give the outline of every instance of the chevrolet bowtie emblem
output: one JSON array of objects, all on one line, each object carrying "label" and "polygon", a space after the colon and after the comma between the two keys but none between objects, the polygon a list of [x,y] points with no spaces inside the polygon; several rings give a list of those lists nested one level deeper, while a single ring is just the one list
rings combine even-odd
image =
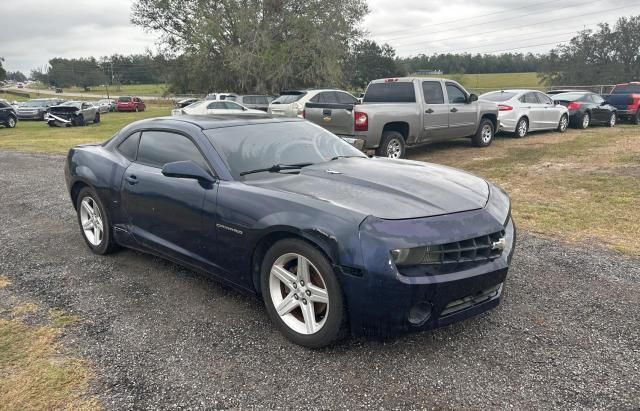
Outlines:
[{"label": "chevrolet bowtie emblem", "polygon": [[491,249],[494,250],[498,250],[503,251],[506,247],[506,239],[503,237],[497,241],[492,243]]}]

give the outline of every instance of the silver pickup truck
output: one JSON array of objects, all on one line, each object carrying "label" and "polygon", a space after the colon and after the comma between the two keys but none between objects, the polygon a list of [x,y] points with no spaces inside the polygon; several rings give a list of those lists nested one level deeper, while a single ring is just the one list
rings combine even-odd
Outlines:
[{"label": "silver pickup truck", "polygon": [[479,101],[476,95],[468,93],[462,86],[455,81],[437,78],[391,78],[372,81],[368,86],[361,103],[346,104],[336,103],[306,103],[304,117],[308,120],[326,128],[339,136],[364,140],[364,151],[375,151],[375,155],[393,158],[404,158],[406,148],[446,140],[469,137],[475,146],[482,147],[490,145],[498,125],[498,106],[491,102]]}]

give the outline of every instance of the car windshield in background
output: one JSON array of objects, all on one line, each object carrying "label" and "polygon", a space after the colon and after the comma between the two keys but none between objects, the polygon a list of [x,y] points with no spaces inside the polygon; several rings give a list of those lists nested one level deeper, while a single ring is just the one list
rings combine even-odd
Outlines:
[{"label": "car windshield in background", "polygon": [[46,104],[47,102],[43,100],[30,100],[32,101],[28,101],[21,104],[22,107],[41,107],[46,106]]},{"label": "car windshield in background", "polygon": [[555,100],[574,101],[578,100],[584,97],[586,95],[583,93],[560,93],[562,94],[558,94],[553,97]]},{"label": "car windshield in background", "polygon": [[272,104],[290,104],[295,102],[301,99],[306,93],[302,92],[304,93],[296,94],[285,94],[280,96],[274,100],[273,100]]},{"label": "car windshield in background", "polygon": [[131,100],[131,98],[129,97],[119,97],[118,100],[120,102],[130,102]]},{"label": "car windshield in background", "polygon": [[629,85],[616,86],[612,94],[625,94],[640,93],[640,84],[627,84]]},{"label": "car windshield in background", "polygon": [[320,163],[328,161],[336,157],[349,156],[367,158],[363,153],[333,134],[316,125],[306,122],[283,122],[276,123],[230,127],[206,130],[205,132],[229,169],[235,179],[240,179],[240,173],[280,165],[306,163]]},{"label": "car windshield in background", "polygon": [[376,103],[413,103],[416,101],[414,84],[411,82],[391,82],[387,83],[374,83],[370,85],[366,91],[363,102]]},{"label": "car windshield in background", "polygon": [[507,92],[495,92],[493,93],[489,93],[481,96],[480,98],[484,100],[495,102],[503,102],[509,100],[514,97],[517,93]]}]

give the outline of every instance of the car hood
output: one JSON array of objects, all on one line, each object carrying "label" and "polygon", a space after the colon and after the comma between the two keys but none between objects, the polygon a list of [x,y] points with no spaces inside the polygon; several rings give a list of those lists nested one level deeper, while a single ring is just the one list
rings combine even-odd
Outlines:
[{"label": "car hood", "polygon": [[299,174],[288,175],[278,174],[268,178],[244,181],[248,184],[279,191],[307,196],[361,213],[384,219],[408,219],[441,215],[483,208],[487,202],[489,194],[489,187],[487,182],[480,178],[452,168],[428,163],[378,158],[346,158],[302,168]]}]

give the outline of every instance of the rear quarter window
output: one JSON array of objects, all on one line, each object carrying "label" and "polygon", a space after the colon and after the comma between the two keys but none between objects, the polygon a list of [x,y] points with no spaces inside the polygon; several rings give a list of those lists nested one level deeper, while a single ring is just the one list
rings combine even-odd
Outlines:
[{"label": "rear quarter window", "polygon": [[136,132],[128,137],[118,145],[118,151],[123,155],[130,161],[135,161],[137,156],[138,149],[140,138],[140,132]]},{"label": "rear quarter window", "polygon": [[414,84],[411,82],[391,82],[387,83],[374,83],[370,84],[366,91],[363,102],[376,103],[415,103],[416,101]]}]

